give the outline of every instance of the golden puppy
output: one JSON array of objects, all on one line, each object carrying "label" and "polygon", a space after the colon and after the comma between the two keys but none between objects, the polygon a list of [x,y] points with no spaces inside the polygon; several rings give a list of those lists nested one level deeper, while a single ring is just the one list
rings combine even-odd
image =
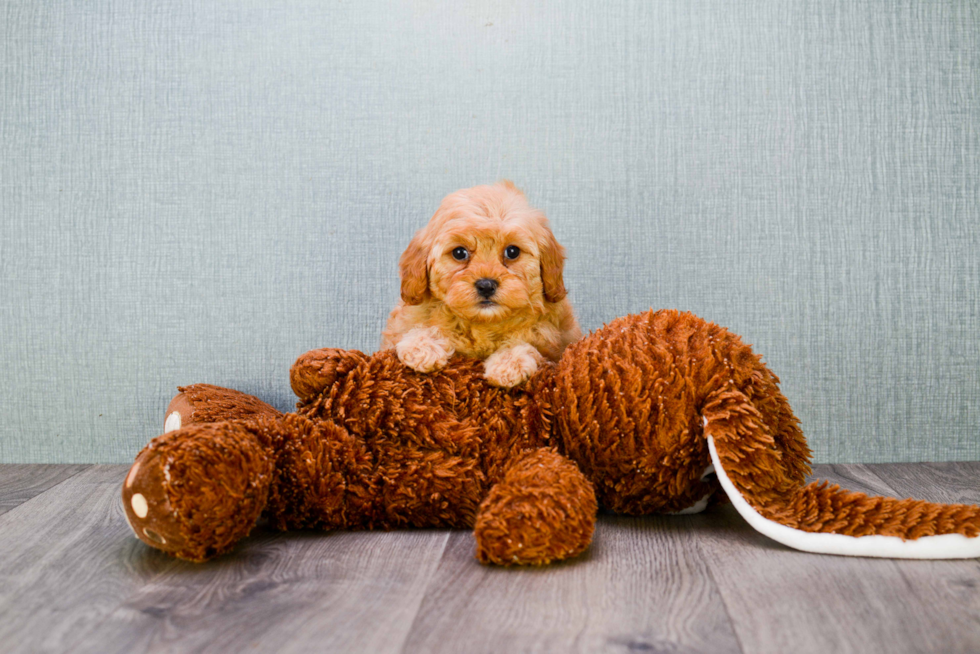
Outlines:
[{"label": "golden puppy", "polygon": [[454,353],[485,359],[485,375],[491,383],[504,387],[516,386],[531,376],[544,359],[557,360],[567,345],[582,336],[566,294],[562,278],[564,248],[556,242],[543,213],[529,206],[523,194],[508,180],[497,184],[461,190],[446,197],[426,227],[418,231],[400,259],[401,302],[391,313],[383,335],[382,348],[395,348],[400,361],[419,372],[429,372],[443,367]]}]

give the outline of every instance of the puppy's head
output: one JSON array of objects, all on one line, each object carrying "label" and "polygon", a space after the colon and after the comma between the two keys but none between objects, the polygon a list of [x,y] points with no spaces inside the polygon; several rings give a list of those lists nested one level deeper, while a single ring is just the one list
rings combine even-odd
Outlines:
[{"label": "puppy's head", "polygon": [[510,181],[496,184],[461,190],[446,197],[426,227],[417,233],[400,259],[401,295],[406,304],[419,304],[430,300],[442,301],[457,317],[474,322],[492,322],[506,319],[522,312],[543,313],[546,302],[554,303],[564,298],[566,293],[562,278],[564,250],[556,241],[543,213],[529,206],[525,197]]}]

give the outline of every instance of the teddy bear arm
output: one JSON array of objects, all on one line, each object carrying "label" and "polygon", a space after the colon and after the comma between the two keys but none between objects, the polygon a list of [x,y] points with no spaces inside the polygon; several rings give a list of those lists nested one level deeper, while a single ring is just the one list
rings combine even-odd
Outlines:
[{"label": "teddy bear arm", "polygon": [[598,507],[593,486],[573,462],[551,449],[538,449],[524,453],[509,465],[501,480],[493,486],[479,508],[474,531],[477,544],[477,557],[481,562],[504,565],[523,564],[540,565],[573,557],[583,552],[591,542]]},{"label": "teddy bear arm", "polygon": [[322,348],[307,352],[299,357],[290,369],[290,380],[291,388],[299,399],[304,401],[313,398],[347,374],[356,367],[370,358],[360,351],[334,348]]}]

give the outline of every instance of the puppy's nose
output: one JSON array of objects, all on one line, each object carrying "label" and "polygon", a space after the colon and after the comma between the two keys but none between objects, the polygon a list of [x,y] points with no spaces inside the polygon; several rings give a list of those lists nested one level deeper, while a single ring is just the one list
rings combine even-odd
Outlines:
[{"label": "puppy's nose", "polygon": [[475,284],[476,289],[479,295],[484,298],[490,298],[495,292],[498,286],[498,282],[495,280],[487,278],[483,278],[476,281]]}]

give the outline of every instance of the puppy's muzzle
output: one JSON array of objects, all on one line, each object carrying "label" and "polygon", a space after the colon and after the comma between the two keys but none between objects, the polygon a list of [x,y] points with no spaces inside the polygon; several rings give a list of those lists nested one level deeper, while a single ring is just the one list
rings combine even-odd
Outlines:
[{"label": "puppy's muzzle", "polygon": [[499,285],[497,281],[489,278],[483,278],[478,280],[474,284],[478,294],[485,299],[489,299],[496,291]]}]

